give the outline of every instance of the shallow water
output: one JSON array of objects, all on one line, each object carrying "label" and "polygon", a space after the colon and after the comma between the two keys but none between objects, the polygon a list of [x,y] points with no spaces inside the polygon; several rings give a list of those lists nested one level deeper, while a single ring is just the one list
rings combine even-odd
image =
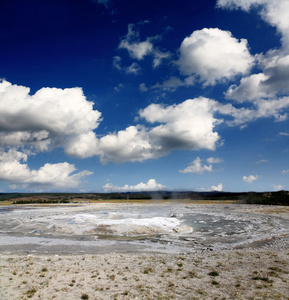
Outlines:
[{"label": "shallow water", "polygon": [[244,213],[239,211],[240,205],[198,205],[178,203],[129,204],[88,204],[76,206],[51,206],[47,207],[17,206],[0,208],[0,252],[59,253],[67,254],[76,253],[133,252],[146,252],[173,253],[201,251],[205,249],[218,249],[231,248],[280,235],[289,233],[289,222],[281,218],[251,213]]}]

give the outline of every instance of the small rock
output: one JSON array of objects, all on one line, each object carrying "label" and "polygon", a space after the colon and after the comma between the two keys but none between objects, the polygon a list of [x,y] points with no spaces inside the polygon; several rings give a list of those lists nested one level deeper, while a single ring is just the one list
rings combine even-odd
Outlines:
[{"label": "small rock", "polygon": [[189,233],[193,231],[193,228],[187,225],[178,225],[180,226],[176,226],[173,230],[174,232],[179,233]]}]

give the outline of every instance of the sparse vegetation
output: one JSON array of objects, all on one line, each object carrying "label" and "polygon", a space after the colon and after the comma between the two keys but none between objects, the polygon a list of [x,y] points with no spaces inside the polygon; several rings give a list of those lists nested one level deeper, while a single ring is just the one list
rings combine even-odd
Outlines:
[{"label": "sparse vegetation", "polygon": [[147,274],[152,273],[155,271],[151,268],[153,267],[146,267],[143,272],[143,274]]},{"label": "sparse vegetation", "polygon": [[33,289],[28,290],[26,293],[26,294],[28,298],[32,298],[33,296],[37,291],[37,290],[33,288]]},{"label": "sparse vegetation", "polygon": [[216,276],[219,276],[219,273],[216,271],[212,271],[207,274],[214,277]]},{"label": "sparse vegetation", "polygon": [[264,277],[256,276],[251,279],[256,280],[258,280],[263,281],[268,283],[272,283],[273,281],[274,280],[270,280],[268,277]]}]

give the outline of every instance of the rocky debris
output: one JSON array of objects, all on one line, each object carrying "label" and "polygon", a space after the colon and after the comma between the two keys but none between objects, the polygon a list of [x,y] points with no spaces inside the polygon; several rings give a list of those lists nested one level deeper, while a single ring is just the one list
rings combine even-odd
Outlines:
[{"label": "rocky debris", "polygon": [[187,237],[183,238],[184,241],[193,242],[197,241],[196,240],[195,238]]},{"label": "rocky debris", "polygon": [[173,218],[178,218],[183,217],[183,214],[181,213],[172,213],[170,216]]},{"label": "rocky debris", "polygon": [[187,225],[180,225],[176,226],[173,230],[174,232],[179,233],[189,233],[193,232],[193,228]]}]

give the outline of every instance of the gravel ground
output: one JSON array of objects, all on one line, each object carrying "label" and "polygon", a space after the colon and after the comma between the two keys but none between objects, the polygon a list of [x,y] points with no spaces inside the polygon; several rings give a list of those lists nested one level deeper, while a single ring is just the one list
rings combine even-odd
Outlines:
[{"label": "gravel ground", "polygon": [[[289,299],[289,237],[285,234],[274,235],[270,238],[240,245],[229,249],[215,249],[205,248],[195,252],[155,254],[151,253],[116,253],[110,248],[110,253],[73,255],[45,254],[30,254],[2,251],[0,255],[0,300],[37,299],[161,299]],[[234,210],[245,213],[250,212],[260,216],[275,217],[285,220],[289,219],[288,208],[276,207],[248,206],[235,206]]]}]

